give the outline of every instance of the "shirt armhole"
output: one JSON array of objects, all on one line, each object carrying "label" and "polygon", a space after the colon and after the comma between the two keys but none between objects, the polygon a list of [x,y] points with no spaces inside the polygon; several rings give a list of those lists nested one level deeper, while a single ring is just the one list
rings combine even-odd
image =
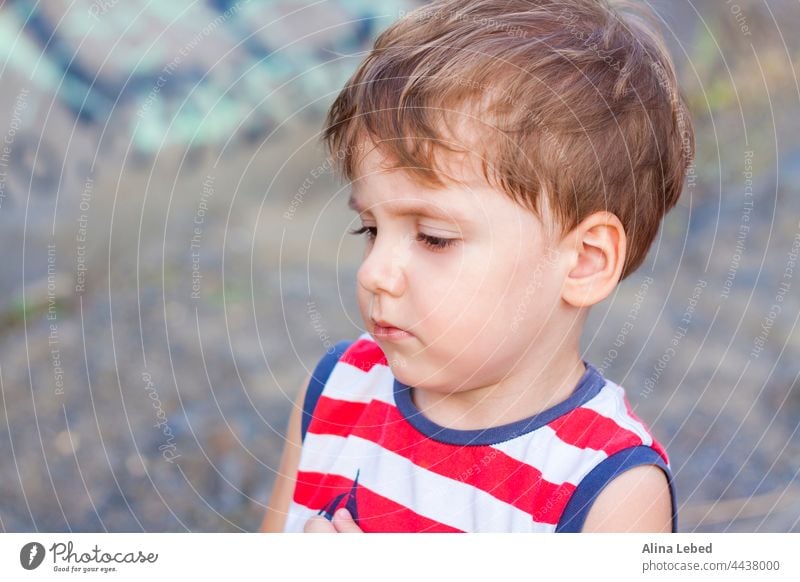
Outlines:
[{"label": "shirt armhole", "polygon": [[655,465],[662,469],[667,477],[671,499],[672,517],[672,533],[677,533],[678,529],[675,487],[671,470],[662,457],[651,447],[644,445],[640,445],[624,449],[608,457],[591,470],[579,484],[570,499],[556,527],[555,532],[565,532],[576,533],[581,531],[593,503],[601,491],[616,477],[625,471],[637,466],[650,464]]},{"label": "shirt armhole", "polygon": [[308,428],[313,417],[313,412],[316,406],[317,402],[334,367],[345,351],[353,342],[352,340],[344,340],[335,344],[332,350],[324,355],[317,364],[311,378],[305,394],[301,423],[301,441],[304,441]]}]

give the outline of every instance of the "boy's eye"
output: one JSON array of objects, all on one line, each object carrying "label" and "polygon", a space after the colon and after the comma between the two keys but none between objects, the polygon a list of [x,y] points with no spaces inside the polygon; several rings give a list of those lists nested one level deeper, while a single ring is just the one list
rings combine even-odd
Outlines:
[{"label": "boy's eye", "polygon": [[443,250],[454,244],[454,240],[419,233],[417,237],[417,241],[423,242],[430,248],[434,250]]},{"label": "boy's eye", "polygon": [[358,229],[348,230],[349,234],[360,235],[366,233],[368,241],[374,241],[377,235],[377,227],[369,227],[363,226]]},{"label": "boy's eye", "polygon": [[[455,243],[455,239],[448,239],[419,233],[417,236],[417,240],[424,243],[430,250],[443,250],[449,247]],[[349,233],[354,235],[367,234],[367,239],[369,242],[373,242],[377,235],[377,227],[369,227],[363,226],[358,229],[350,230]]]}]

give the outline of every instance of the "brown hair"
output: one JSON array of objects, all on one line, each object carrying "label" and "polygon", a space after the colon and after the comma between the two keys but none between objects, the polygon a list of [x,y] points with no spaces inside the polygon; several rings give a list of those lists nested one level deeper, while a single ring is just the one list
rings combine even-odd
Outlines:
[{"label": "brown hair", "polygon": [[694,155],[694,133],[669,54],[657,32],[653,14],[626,0],[438,0],[404,15],[377,38],[373,49],[354,73],[329,109],[323,137],[341,172],[348,180],[354,180],[365,137],[377,144],[385,155],[423,184],[434,187],[444,185],[435,154],[438,147],[452,152],[464,151],[453,142],[453,123],[468,117],[479,125],[480,141],[468,149],[481,155],[484,178],[539,216],[541,192],[565,235],[590,213],[607,210],[617,216],[625,228],[628,244],[621,280],[640,265],[658,231],[662,217],[676,204]]}]

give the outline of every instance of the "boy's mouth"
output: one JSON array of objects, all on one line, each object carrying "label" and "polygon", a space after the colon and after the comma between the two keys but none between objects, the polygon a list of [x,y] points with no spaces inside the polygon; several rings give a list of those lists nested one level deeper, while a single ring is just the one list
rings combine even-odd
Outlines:
[{"label": "boy's mouth", "polygon": [[395,327],[389,323],[382,320],[373,320],[374,326],[373,333],[371,334],[377,338],[391,340],[403,340],[414,336],[406,331],[399,328]]}]

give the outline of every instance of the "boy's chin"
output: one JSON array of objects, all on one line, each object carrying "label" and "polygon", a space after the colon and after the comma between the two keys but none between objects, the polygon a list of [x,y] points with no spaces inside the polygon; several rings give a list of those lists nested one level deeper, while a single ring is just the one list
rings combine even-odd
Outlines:
[{"label": "boy's chin", "polygon": [[424,367],[415,362],[414,364],[405,367],[401,366],[391,366],[392,373],[395,378],[404,385],[428,392],[445,395],[454,392],[454,386],[452,381],[448,381],[444,374],[437,374],[433,372],[427,372]]}]

